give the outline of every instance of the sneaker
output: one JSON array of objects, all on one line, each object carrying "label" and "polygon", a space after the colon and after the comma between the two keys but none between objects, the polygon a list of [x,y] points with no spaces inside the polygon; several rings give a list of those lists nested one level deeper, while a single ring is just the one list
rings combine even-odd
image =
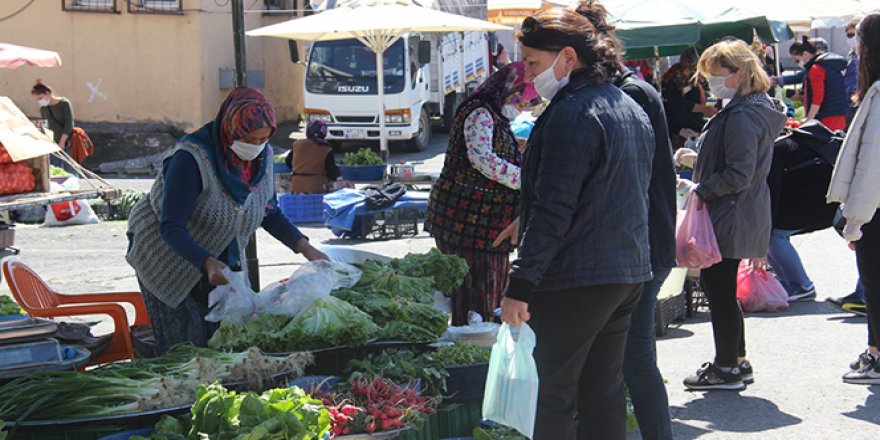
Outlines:
[{"label": "sneaker", "polygon": [[864,353],[868,355],[863,359],[861,355],[859,361],[865,361],[859,369],[844,374],[842,378],[845,383],[864,385],[880,385],[880,358],[873,354],[869,353]]},{"label": "sneaker", "polygon": [[815,299],[817,293],[814,284],[812,284],[807,288],[800,287],[793,292],[789,294],[789,302],[806,301]]},{"label": "sneaker", "polygon": [[684,380],[685,387],[689,390],[732,390],[737,391],[744,390],[746,386],[743,380],[739,367],[734,367],[728,372],[723,371],[713,363],[704,363],[694,376],[690,376]]},{"label": "sneaker", "polygon": [[866,305],[856,293],[851,293],[851,294],[841,298],[827,298],[826,303],[830,306],[839,310],[855,314],[861,316],[866,316]]},{"label": "sneaker", "polygon": [[742,377],[742,381],[746,384],[749,385],[754,383],[754,379],[753,368],[748,360],[744,360],[739,366],[739,369]]},{"label": "sneaker", "polygon": [[852,373],[859,370],[865,366],[871,363],[875,357],[869,350],[867,350],[860,354],[856,361],[855,361],[850,364],[850,369]]}]

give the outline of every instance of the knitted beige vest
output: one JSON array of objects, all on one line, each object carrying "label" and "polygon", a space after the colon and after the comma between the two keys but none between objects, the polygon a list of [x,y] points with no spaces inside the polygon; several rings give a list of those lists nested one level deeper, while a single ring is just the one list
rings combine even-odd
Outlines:
[{"label": "knitted beige vest", "polygon": [[[197,199],[187,228],[195,241],[212,255],[218,257],[230,244],[234,238],[238,240],[239,248],[243,251],[251,236],[261,224],[265,215],[267,205],[274,194],[272,160],[266,161],[267,172],[241,206],[231,199],[220,182],[206,153],[197,145],[180,143],[171,154],[181,150],[192,154],[198,164],[202,182],[202,191]],[[203,276],[203,271],[182,258],[167,245],[160,235],[160,210],[164,189],[164,180],[161,172],[154,183],[149,196],[141,200],[133,209],[129,218],[128,232],[131,242],[126,259],[133,268],[144,290],[170,307],[178,307]],[[246,261],[242,254],[241,261]]]}]

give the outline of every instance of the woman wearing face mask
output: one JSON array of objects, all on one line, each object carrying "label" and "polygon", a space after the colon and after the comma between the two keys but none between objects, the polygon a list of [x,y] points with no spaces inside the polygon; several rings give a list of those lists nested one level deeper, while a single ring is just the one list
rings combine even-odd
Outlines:
[{"label": "woman wearing face mask", "polygon": [[510,120],[516,117],[522,107],[534,105],[540,101],[531,84],[525,80],[525,72],[522,63],[516,62],[505,66],[492,75],[459,106],[453,121],[443,170],[431,194],[425,228],[434,236],[438,249],[443,253],[457,255],[467,260],[470,270],[462,286],[452,293],[453,307],[453,325],[466,325],[468,311],[480,313],[485,320],[491,320],[499,304],[509,266],[510,245],[493,246],[493,241],[513,220],[519,196],[521,154],[510,126]]},{"label": "woman wearing face mask", "polygon": [[770,82],[757,57],[743,41],[723,41],[704,51],[698,65],[698,75],[708,79],[711,91],[718,98],[732,100],[707,125],[699,139],[700,153],[694,171],[695,183],[682,180],[682,186],[690,187],[708,208],[723,260],[714,266],[701,271],[701,281],[710,304],[716,354],[714,362],[705,363],[696,374],[683,382],[691,390],[740,390],[752,381],[752,368],[746,357],[742,313],[736,298],[738,268],[742,259],[755,259],[758,266],[767,255],[771,230],[771,201],[766,179],[770,170],[774,141],[784,127],[786,117],[780,110],[781,106],[766,95]]},{"label": "woman wearing face mask", "polygon": [[215,286],[229,283],[224,269],[241,270],[244,262],[243,250],[254,231],[261,226],[277,239],[309,260],[326,259],[325,255],[313,247],[305,236],[283,216],[277,204],[274,186],[272,150],[266,145],[277,127],[273,108],[256,89],[235,88],[225,100],[215,120],[181,139],[174,151],[164,162],[163,171],[156,180],[149,195],[135,206],[129,219],[129,248],[126,258],[135,270],[153,326],[158,353],[162,354],[175,344],[186,341],[204,346],[218,326],[204,320],[208,307],[208,294]]},{"label": "woman wearing face mask", "polygon": [[702,131],[705,122],[705,118],[713,116],[717,111],[714,106],[707,104],[707,97],[703,85],[698,81],[694,79],[698,55],[695,49],[688,49],[681,54],[679,62],[675,64],[662,76],[662,92],[669,126],[674,148],[682,148],[688,138]]},{"label": "woman wearing face mask", "polygon": [[[32,88],[31,93],[37,101],[40,107],[41,118],[47,120],[48,127],[52,132],[54,137],[53,140],[63,150],[69,153],[69,141],[74,128],[74,119],[72,106],[70,102],[67,98],[55,96],[52,88],[38,79]],[[52,164],[60,167],[67,168],[66,164],[52,157]]]},{"label": "woman wearing face mask", "polygon": [[847,128],[848,128],[858,108],[857,100],[859,62],[857,28],[861,18],[857,17],[850,21],[847,25],[845,29],[849,51],[847,55],[847,66],[844,75],[844,80],[847,96],[851,98],[850,106],[846,118]]},{"label": "woman wearing face mask", "polygon": [[639,105],[611,83],[621,64],[619,46],[600,33],[583,13],[565,8],[549,8],[525,19],[519,40],[523,47],[524,60],[538,92],[551,103],[537,120],[524,157],[519,253],[510,273],[510,282],[502,303],[503,320],[515,326],[527,321],[538,338],[534,353],[540,382],[534,439],[572,440],[577,438],[626,439],[626,403],[621,371],[631,314],[638,304],[644,283],[652,278],[648,226],[648,194],[655,141],[649,118]]},{"label": "woman wearing face mask", "polygon": [[818,120],[832,130],[846,130],[846,116],[851,102],[847,94],[843,74],[847,66],[846,58],[836,54],[820,50],[816,43],[804,36],[801,42],[794,43],[790,48],[790,54],[795,61],[803,67],[805,73],[803,83],[804,108],[806,113],[805,120]]}]

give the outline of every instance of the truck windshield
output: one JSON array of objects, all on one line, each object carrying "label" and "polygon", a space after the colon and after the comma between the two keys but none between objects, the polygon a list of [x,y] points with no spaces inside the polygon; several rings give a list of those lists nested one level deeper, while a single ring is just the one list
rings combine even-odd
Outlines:
[{"label": "truck windshield", "polygon": [[[377,70],[375,53],[360,42],[352,39],[348,40],[317,42],[313,45],[306,76],[306,88],[310,93],[323,94],[377,94]],[[398,93],[403,90],[405,81],[404,46],[402,39],[394,43],[384,54],[384,69],[385,93]]]}]

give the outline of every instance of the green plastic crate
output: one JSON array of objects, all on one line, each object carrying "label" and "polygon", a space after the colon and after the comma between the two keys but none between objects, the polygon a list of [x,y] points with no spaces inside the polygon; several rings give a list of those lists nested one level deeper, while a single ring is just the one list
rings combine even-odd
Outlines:
[{"label": "green plastic crate", "polygon": [[414,428],[407,431],[398,438],[398,440],[439,440],[441,437],[439,433],[438,417],[436,413],[427,418],[423,424],[417,429]]},{"label": "green plastic crate", "polygon": [[440,438],[469,437],[472,433],[473,429],[479,425],[482,418],[482,401],[470,401],[468,402],[447,404],[441,405],[438,409],[436,414],[438,421]]}]

